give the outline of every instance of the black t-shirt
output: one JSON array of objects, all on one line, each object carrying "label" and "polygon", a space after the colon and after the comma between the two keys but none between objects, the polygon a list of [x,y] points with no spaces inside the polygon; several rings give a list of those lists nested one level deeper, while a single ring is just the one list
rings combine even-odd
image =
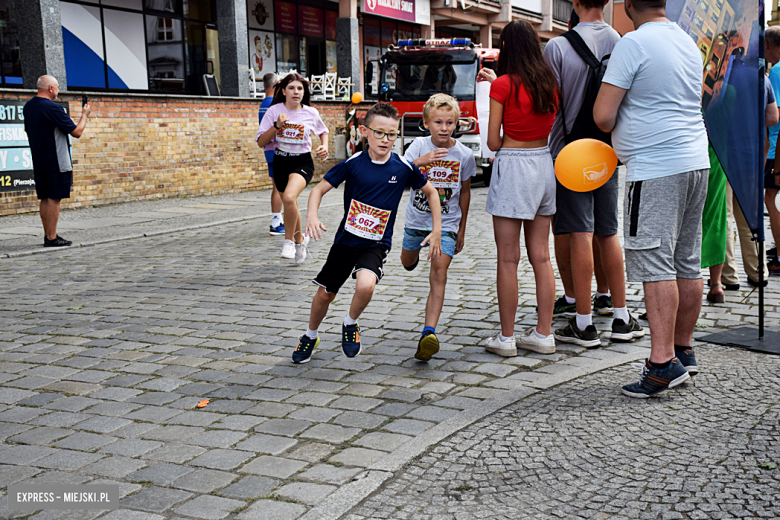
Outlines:
[{"label": "black t-shirt", "polygon": [[73,171],[68,143],[68,135],[77,127],[61,106],[46,98],[36,96],[29,100],[25,105],[23,110],[25,130],[28,136],[33,163],[34,175],[46,175]]}]

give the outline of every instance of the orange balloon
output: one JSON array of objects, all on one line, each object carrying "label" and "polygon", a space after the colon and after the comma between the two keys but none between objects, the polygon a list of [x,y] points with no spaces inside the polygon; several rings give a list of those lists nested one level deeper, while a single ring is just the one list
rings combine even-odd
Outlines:
[{"label": "orange balloon", "polygon": [[605,184],[612,176],[617,166],[618,159],[612,147],[601,141],[594,139],[579,139],[565,146],[558,155],[555,164],[555,171],[558,181],[568,189],[578,192],[586,192],[594,190]]},{"label": "orange balloon", "polygon": [[363,99],[363,95],[359,92],[354,92],[351,97],[351,101],[353,104],[357,104],[361,103]]}]

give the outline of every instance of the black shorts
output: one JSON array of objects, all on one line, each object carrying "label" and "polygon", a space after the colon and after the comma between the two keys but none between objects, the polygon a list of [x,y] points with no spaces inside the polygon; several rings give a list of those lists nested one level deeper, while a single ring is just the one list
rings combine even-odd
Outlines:
[{"label": "black shorts", "polygon": [[[776,175],[771,172],[774,166],[775,159],[767,159],[765,164],[764,177],[764,189],[780,189],[780,187],[775,181]],[[779,171],[774,173],[780,173]]]},{"label": "black shorts", "polygon": [[301,175],[305,180],[307,186],[314,174],[314,166],[312,157],[310,153],[296,154],[289,154],[276,150],[274,154],[273,165],[273,181],[277,189],[280,193],[284,192],[287,186],[290,175],[295,174]]},{"label": "black shorts", "polygon": [[70,197],[70,192],[73,181],[73,174],[71,170],[68,172],[59,172],[48,174],[42,174],[34,173],[35,187],[38,199],[62,199]]},{"label": "black shorts", "polygon": [[618,230],[618,176],[616,171],[605,184],[595,190],[587,192],[575,192],[564,187],[556,180],[556,213],[553,218],[553,230],[555,235],[560,235],[574,233],[593,233],[597,236],[606,236],[615,235]]},{"label": "black shorts", "polygon": [[325,288],[328,293],[336,294],[349,277],[355,278],[358,270],[367,270],[375,274],[378,283],[384,275],[383,267],[386,261],[389,251],[385,246],[375,245],[359,248],[334,243],[330,250],[325,264],[312,282]]}]

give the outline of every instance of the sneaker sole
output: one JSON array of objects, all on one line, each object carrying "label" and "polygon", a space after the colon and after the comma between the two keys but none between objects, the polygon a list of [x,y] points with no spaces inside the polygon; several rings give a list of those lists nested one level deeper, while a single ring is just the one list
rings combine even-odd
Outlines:
[{"label": "sneaker sole", "polygon": [[666,388],[673,388],[681,384],[686,381],[691,377],[689,372],[687,370],[685,373],[676,379],[670,382],[668,387]]},{"label": "sneaker sole", "polygon": [[414,358],[423,361],[429,361],[433,355],[437,354],[440,348],[438,339],[433,336],[432,334],[421,339],[419,347],[419,351],[415,353]]},{"label": "sneaker sole", "polygon": [[269,232],[269,236],[281,236],[285,234],[285,232]]},{"label": "sneaker sole", "polygon": [[293,259],[295,258],[294,253],[292,256],[280,255],[280,258],[287,259]]},{"label": "sneaker sole", "polygon": [[342,353],[348,358],[353,358],[359,355],[362,351],[362,343],[358,350],[353,356],[349,356],[344,350],[343,345],[342,348]]},{"label": "sneaker sole", "polygon": [[628,342],[636,338],[645,337],[645,331],[643,330],[641,331],[636,331],[628,333],[618,333],[612,332],[610,340],[621,342]]},{"label": "sneaker sole", "polygon": [[533,344],[528,344],[521,341],[518,348],[520,348],[542,354],[554,354],[556,350],[554,344],[553,346],[549,346]]},{"label": "sneaker sole", "polygon": [[576,344],[583,347],[588,348],[593,348],[597,347],[601,345],[600,339],[588,340],[554,334],[554,338],[558,341]]},{"label": "sneaker sole", "polygon": [[601,308],[597,309],[594,309],[597,315],[613,315],[614,313],[614,308]]},{"label": "sneaker sole", "polygon": [[699,369],[698,366],[688,366],[690,367],[685,367],[691,377],[692,377],[699,373]]},{"label": "sneaker sole", "polygon": [[489,352],[496,354],[503,357],[517,357],[517,349],[502,349],[495,347],[486,346],[485,349]]},{"label": "sneaker sole", "polygon": [[308,358],[304,360],[300,361],[298,361],[292,360],[293,364],[303,364],[308,363],[311,359],[311,357]]}]

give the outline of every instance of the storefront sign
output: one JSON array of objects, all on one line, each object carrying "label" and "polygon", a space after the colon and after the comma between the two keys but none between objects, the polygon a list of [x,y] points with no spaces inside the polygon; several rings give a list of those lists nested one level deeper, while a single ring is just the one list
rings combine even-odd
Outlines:
[{"label": "storefront sign", "polygon": [[363,5],[363,12],[369,14],[427,25],[430,25],[430,0],[364,0]]},{"label": "storefront sign", "polygon": [[325,38],[328,40],[336,40],[336,21],[338,17],[338,13],[335,11],[325,11]]},{"label": "storefront sign", "polygon": [[272,0],[247,0],[247,17],[249,29],[263,29],[273,31],[274,27],[274,19],[273,4]]},{"label": "storefront sign", "polygon": [[297,30],[296,18],[297,16],[297,10],[295,4],[279,1],[275,1],[276,30],[280,32],[296,34]]},{"label": "storefront sign", "polygon": [[322,38],[324,34],[324,22],[323,11],[320,9],[312,7],[299,5],[298,10],[299,34],[305,36],[318,37]]},{"label": "storefront sign", "polygon": [[24,119],[22,111],[25,101],[0,100],[0,192],[9,192],[29,190],[33,190],[35,186],[32,161],[27,134],[24,130]]}]

